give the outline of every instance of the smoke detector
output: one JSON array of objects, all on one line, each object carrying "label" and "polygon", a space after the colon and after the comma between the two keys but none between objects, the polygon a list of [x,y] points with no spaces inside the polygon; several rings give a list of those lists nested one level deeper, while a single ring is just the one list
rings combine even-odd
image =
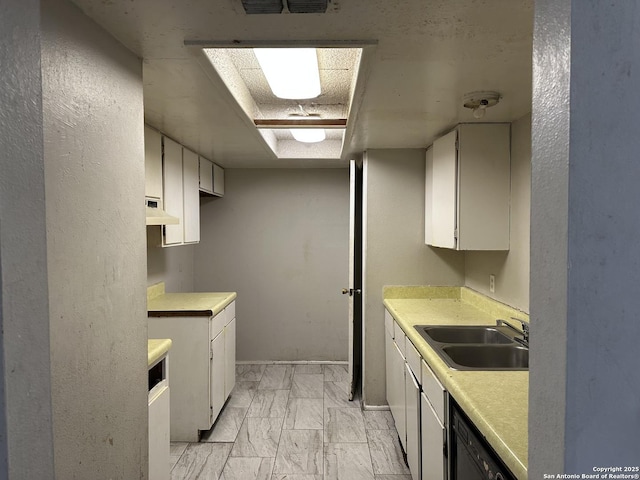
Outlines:
[{"label": "smoke detector", "polygon": [[486,109],[495,105],[499,102],[501,96],[498,92],[490,91],[477,91],[475,92],[471,92],[463,96],[463,106],[472,110],[474,118],[478,119],[483,118],[486,112]]}]

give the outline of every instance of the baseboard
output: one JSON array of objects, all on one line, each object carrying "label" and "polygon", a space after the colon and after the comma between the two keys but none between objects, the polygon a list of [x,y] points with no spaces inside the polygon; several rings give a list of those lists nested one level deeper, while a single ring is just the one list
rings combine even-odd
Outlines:
[{"label": "baseboard", "polygon": [[387,411],[391,408],[387,405],[370,405],[362,404],[362,410],[371,411]]},{"label": "baseboard", "polygon": [[237,365],[257,364],[264,365],[268,365],[272,364],[276,365],[281,364],[307,365],[324,365],[333,364],[348,365],[348,361],[299,361],[273,361],[256,360],[252,361],[236,361]]}]

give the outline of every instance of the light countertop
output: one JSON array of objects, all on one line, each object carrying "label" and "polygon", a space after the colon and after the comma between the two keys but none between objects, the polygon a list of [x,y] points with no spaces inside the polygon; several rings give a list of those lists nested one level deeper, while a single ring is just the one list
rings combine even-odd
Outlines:
[{"label": "light countertop", "polygon": [[172,339],[148,339],[148,367],[155,365],[159,360],[166,356],[172,344]]},{"label": "light countertop", "polygon": [[169,315],[186,316],[209,316],[217,314],[233,301],[235,300],[237,296],[235,292],[216,292],[194,293],[165,293],[164,288],[164,284],[157,284],[148,288],[147,297],[147,304],[148,316],[165,316]]},{"label": "light countertop", "polygon": [[459,371],[449,368],[413,327],[413,325],[494,325],[497,318],[517,317],[528,321],[528,315],[463,287],[385,287],[384,304],[444,386],[463,409],[516,477],[520,479],[527,479],[528,429],[528,371]]}]

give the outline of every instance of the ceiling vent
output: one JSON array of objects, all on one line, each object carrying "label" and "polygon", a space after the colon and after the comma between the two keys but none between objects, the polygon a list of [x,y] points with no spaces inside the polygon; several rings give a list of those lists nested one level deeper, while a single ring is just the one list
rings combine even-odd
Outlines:
[{"label": "ceiling vent", "polygon": [[282,13],[283,9],[282,0],[242,0],[242,4],[244,9],[247,14],[278,14]]},{"label": "ceiling vent", "polygon": [[244,10],[246,14],[269,14],[292,13],[326,13],[328,5],[330,0],[241,0]]},{"label": "ceiling vent", "polygon": [[290,13],[325,13],[327,9],[328,0],[285,0],[287,1]]}]

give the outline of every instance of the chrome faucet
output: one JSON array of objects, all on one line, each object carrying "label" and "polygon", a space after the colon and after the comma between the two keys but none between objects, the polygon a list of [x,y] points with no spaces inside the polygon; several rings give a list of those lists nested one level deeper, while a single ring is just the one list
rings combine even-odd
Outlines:
[{"label": "chrome faucet", "polygon": [[514,317],[510,317],[511,319],[520,323],[522,328],[521,331],[516,328],[508,322],[504,320],[500,319],[496,319],[496,326],[503,326],[507,327],[518,334],[522,335],[522,339],[518,338],[513,338],[527,348],[529,347],[529,324],[523,320]]}]

